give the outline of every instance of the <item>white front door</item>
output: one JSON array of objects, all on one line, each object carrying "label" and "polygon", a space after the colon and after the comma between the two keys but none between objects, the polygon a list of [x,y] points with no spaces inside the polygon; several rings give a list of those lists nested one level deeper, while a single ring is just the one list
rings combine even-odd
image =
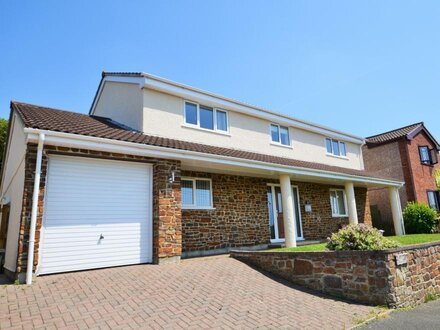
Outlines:
[{"label": "white front door", "polygon": [[152,262],[152,218],[151,214],[152,200],[152,165],[137,162],[119,161],[90,158],[54,155],[49,157],[39,263],[38,274],[44,274],[114,266]]},{"label": "white front door", "polygon": [[[271,242],[284,242],[285,238],[282,199],[280,186],[276,184],[268,185],[267,195],[268,197],[269,221],[270,231],[270,235]],[[296,240],[302,240],[303,238],[301,216],[298,187],[292,186],[294,210],[295,217],[296,223]]]}]

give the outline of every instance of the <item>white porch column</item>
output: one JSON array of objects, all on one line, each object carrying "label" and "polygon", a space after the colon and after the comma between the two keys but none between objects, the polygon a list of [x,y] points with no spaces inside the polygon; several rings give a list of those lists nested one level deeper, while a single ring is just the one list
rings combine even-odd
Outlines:
[{"label": "white porch column", "polygon": [[348,211],[349,217],[349,223],[352,224],[358,224],[358,217],[356,203],[355,197],[354,186],[352,182],[346,182],[345,185],[345,189],[347,200]]},{"label": "white porch column", "polygon": [[404,225],[402,212],[400,199],[399,196],[398,188],[394,187],[388,187],[389,195],[391,206],[393,221],[394,225],[395,233],[398,237],[405,234],[405,229]]},{"label": "white porch column", "polygon": [[295,215],[293,205],[293,196],[290,178],[290,176],[286,174],[282,174],[280,177],[280,184],[282,199],[283,211],[283,215],[285,235],[285,243],[286,247],[296,247],[296,236]]}]

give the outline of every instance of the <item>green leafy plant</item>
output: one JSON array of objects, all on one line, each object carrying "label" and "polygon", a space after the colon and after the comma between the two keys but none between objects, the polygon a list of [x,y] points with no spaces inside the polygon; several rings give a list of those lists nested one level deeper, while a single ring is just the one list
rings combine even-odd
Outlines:
[{"label": "green leafy plant", "polygon": [[390,248],[394,248],[400,246],[399,243],[388,239],[383,236],[382,232],[372,227],[362,224],[358,224],[356,225],[349,225],[332,234],[331,238],[329,238],[326,247],[327,249],[336,251],[345,250],[382,250]]},{"label": "green leafy plant", "polygon": [[403,212],[403,216],[405,225],[406,233],[413,234],[432,233],[435,229],[438,224],[439,219],[436,211],[425,204],[413,202],[409,202],[405,208]]},{"label": "green leafy plant", "polygon": [[436,170],[435,173],[435,179],[437,188],[440,190],[440,170]]}]

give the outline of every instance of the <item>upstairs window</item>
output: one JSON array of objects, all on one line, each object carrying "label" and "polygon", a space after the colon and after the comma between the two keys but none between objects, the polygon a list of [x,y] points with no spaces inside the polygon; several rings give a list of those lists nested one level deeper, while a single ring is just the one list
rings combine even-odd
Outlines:
[{"label": "upstairs window", "polygon": [[330,154],[336,156],[342,157],[346,157],[346,146],[345,142],[343,142],[336,140],[328,138],[326,138],[326,148],[327,154]]},{"label": "upstairs window", "polygon": [[427,165],[433,165],[438,163],[437,151],[435,148],[430,150],[428,146],[419,146],[419,152],[421,163]]},{"label": "upstairs window", "polygon": [[228,131],[228,116],[226,111],[225,111],[191,102],[185,102],[184,112],[184,116],[185,124],[193,125],[199,128],[216,131],[227,133]]},{"label": "upstairs window", "polygon": [[330,192],[330,199],[332,212],[332,216],[335,217],[344,217],[348,216],[347,211],[345,192],[343,189],[331,189]]},{"label": "upstairs window", "polygon": [[429,206],[437,211],[440,211],[439,204],[439,192],[437,191],[428,191],[427,193]]},{"label": "upstairs window", "polygon": [[210,179],[190,178],[182,178],[181,183],[181,190],[182,208],[187,209],[212,209],[212,194],[211,181]]},{"label": "upstairs window", "polygon": [[273,143],[278,143],[283,145],[290,146],[290,143],[289,128],[284,126],[281,126],[277,124],[272,124],[270,125],[271,139]]}]

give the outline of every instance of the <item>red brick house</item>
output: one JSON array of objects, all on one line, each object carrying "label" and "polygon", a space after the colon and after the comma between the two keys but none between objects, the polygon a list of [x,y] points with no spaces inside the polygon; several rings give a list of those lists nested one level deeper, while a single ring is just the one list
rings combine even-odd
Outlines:
[{"label": "red brick house", "polygon": [[0,190],[3,210],[9,212],[6,218],[7,228],[5,271],[12,276],[26,275],[26,282],[31,284],[33,275],[142,263],[177,262],[180,258],[222,253],[241,248],[266,248],[271,242],[295,246],[297,241],[324,239],[344,224],[362,222],[371,225],[370,208],[366,190],[371,187],[385,187],[392,195],[393,218],[403,234],[401,210],[397,190],[404,182],[364,171],[361,149],[364,138],[264,109],[195,88],[143,73],[104,73],[88,115],[12,101],[9,136]]},{"label": "red brick house", "polygon": [[[439,211],[440,200],[435,178],[435,174],[438,167],[438,154],[440,146],[433,136],[421,122],[366,138],[366,143],[363,147],[363,155],[366,170],[377,175],[384,175],[405,182],[404,186],[400,188],[400,199],[403,207],[410,201],[422,202]],[[388,194],[383,188],[370,188],[368,192],[374,226],[384,229],[388,235],[394,233],[391,211],[389,207],[389,201]]]}]

